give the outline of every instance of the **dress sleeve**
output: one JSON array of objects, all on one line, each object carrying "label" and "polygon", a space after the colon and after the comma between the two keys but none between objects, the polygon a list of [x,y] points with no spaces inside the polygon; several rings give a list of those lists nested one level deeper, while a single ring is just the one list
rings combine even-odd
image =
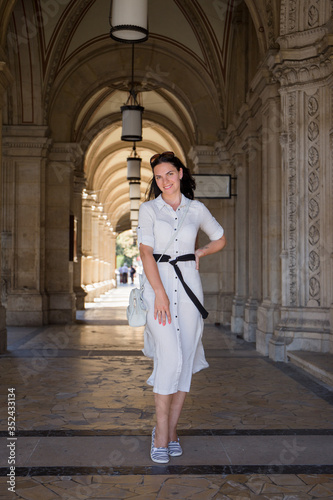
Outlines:
[{"label": "dress sleeve", "polygon": [[216,220],[204,204],[200,202],[201,208],[201,216],[200,227],[207,235],[211,241],[217,240],[223,237],[224,231],[223,227]]},{"label": "dress sleeve", "polygon": [[154,242],[155,244],[154,235],[154,216],[153,210],[151,210],[147,203],[143,203],[139,208],[139,212],[137,232],[138,242],[138,248],[142,242],[142,244],[150,246],[154,249]]}]

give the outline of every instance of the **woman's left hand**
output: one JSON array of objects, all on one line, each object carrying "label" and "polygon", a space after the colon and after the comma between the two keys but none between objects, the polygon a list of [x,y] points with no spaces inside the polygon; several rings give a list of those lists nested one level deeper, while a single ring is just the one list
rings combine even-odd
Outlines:
[{"label": "woman's left hand", "polygon": [[216,240],[213,240],[209,243],[203,247],[198,249],[195,252],[196,264],[196,268],[198,271],[199,267],[199,260],[201,257],[215,253],[223,249],[226,244],[226,239],[224,234],[220,239]]},{"label": "woman's left hand", "polygon": [[198,271],[199,269],[199,259],[205,255],[205,253],[204,249],[200,248],[195,251],[196,268]]}]

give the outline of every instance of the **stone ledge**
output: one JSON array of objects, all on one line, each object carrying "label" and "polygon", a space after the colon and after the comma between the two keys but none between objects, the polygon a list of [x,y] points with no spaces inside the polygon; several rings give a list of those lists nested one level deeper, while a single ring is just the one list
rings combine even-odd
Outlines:
[{"label": "stone ledge", "polygon": [[333,388],[333,354],[327,353],[319,353],[304,351],[287,351],[287,357],[289,358],[290,362],[294,364],[330,386]]}]

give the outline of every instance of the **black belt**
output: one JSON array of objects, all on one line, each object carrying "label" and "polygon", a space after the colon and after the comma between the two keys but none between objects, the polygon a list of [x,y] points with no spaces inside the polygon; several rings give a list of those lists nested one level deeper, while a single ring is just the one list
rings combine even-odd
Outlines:
[{"label": "black belt", "polygon": [[195,261],[195,254],[188,254],[182,255],[174,259],[170,260],[171,256],[167,255],[163,255],[159,254],[153,254],[156,261],[163,262],[167,262],[173,266],[177,275],[181,282],[187,294],[200,312],[204,319],[208,317],[208,313],[207,311],[200,302],[196,296],[193,292],[185,282],[181,272],[177,264],[178,261]]}]

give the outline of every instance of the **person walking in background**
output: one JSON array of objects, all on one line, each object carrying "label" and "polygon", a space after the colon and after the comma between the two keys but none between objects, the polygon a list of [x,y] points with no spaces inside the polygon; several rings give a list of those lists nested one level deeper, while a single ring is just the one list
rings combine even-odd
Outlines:
[{"label": "person walking in background", "polygon": [[[188,168],[171,151],[153,155],[150,161],[153,173],[147,201],[140,206],[137,232],[139,249],[146,281],[144,287],[143,297],[148,307],[147,320],[144,335],[144,354],[154,360],[153,371],[147,382],[153,388],[156,412],[156,426],[153,430],[150,454],[152,461],[159,463],[168,463],[171,456],[178,456],[183,453],[177,433],[177,426],[186,396],[190,389],[192,374],[208,366],[205,357],[202,343],[203,319],[207,314],[202,304],[203,294],[199,271],[199,260],[203,257],[217,252],[223,249],[226,243],[223,229],[211,214],[204,204],[194,199],[195,182]],[[195,250],[195,242],[199,229],[203,230],[211,241],[203,247]],[[179,231],[163,257],[157,262],[178,226],[187,210],[186,216]]]},{"label": "person walking in background", "polygon": [[128,268],[126,263],[125,263],[122,268],[123,283],[125,284],[126,283],[127,285],[128,279]]},{"label": "person walking in background", "polygon": [[134,266],[133,267],[133,263],[130,268],[130,271],[131,283],[134,284],[134,277],[136,273],[136,270]]},{"label": "person walking in background", "polygon": [[119,279],[120,283],[123,283],[123,268],[121,265],[118,270],[119,275]]}]

